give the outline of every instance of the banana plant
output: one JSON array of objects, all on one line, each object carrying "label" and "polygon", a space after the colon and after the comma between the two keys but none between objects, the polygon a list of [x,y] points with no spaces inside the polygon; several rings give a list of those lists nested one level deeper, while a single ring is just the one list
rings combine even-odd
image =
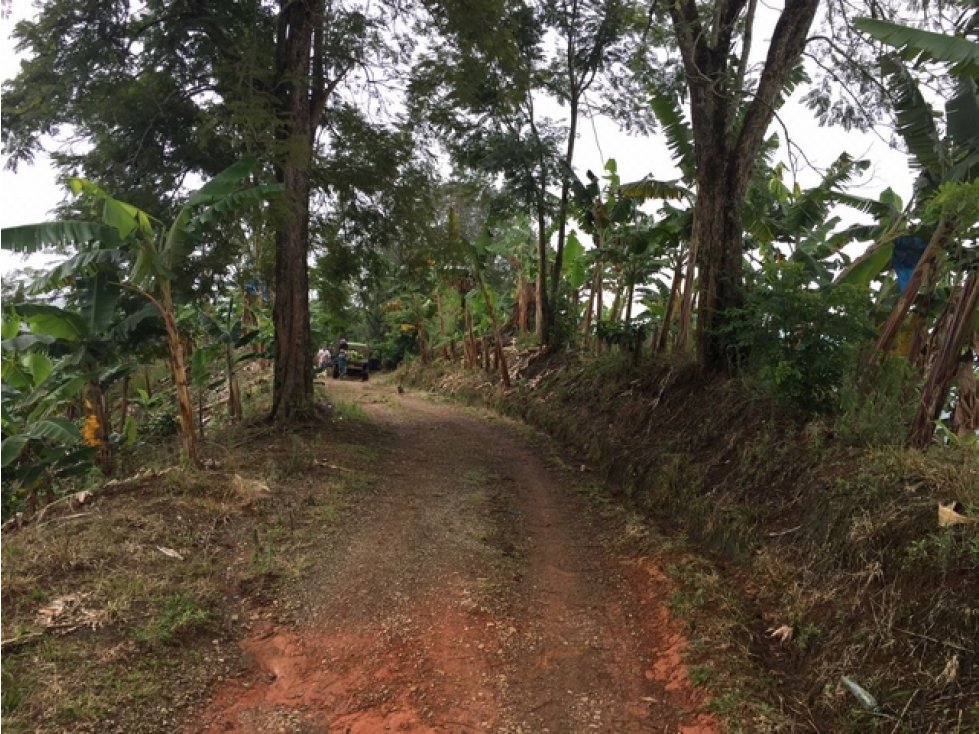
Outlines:
[{"label": "banana plant", "polygon": [[[76,405],[88,381],[88,375],[78,373],[71,353],[60,357],[53,353],[61,337],[73,337],[81,327],[79,323],[57,318],[57,314],[42,311],[23,315],[8,307],[2,320],[2,413],[0,417],[4,437],[0,446],[0,466],[3,470],[3,516],[8,515],[15,505],[15,496],[21,492],[26,493],[29,506],[36,505],[36,492],[43,484],[52,495],[52,485],[61,479],[86,473],[92,466],[97,444],[92,434],[88,443],[74,421],[61,415],[67,407]],[[27,332],[21,327],[29,323],[32,328]]]},{"label": "banana plant", "polygon": [[[252,342],[261,332],[257,329],[246,329],[243,318],[235,310],[233,297],[228,302],[223,318],[218,318],[206,310],[200,312],[201,325],[210,342],[204,345],[204,349],[218,352],[224,359],[226,381],[228,392],[228,415],[233,420],[240,420],[242,416],[242,409],[239,383],[235,366],[239,360],[235,356],[236,351]],[[244,359],[252,358],[254,354],[246,354]]]},{"label": "banana plant", "polygon": [[[475,241],[471,241],[463,235],[454,207],[449,210],[447,229],[447,236],[449,241],[456,244],[467,257],[471,276],[478,288],[483,307],[492,327],[495,355],[503,386],[508,390],[511,386],[506,358],[503,348],[502,330],[495,298],[486,280],[487,261],[494,253],[494,236],[492,231],[493,217],[488,217]],[[467,294],[467,311],[472,315],[473,290]],[[472,338],[471,321],[467,328]]]},{"label": "banana plant", "polygon": [[186,256],[200,229],[217,216],[266,197],[278,190],[273,186],[250,187],[243,185],[258,163],[250,157],[232,165],[191,195],[172,223],[166,227],[138,208],[112,197],[90,181],[76,178],[68,182],[73,193],[87,197],[101,207],[101,222],[58,221],[5,229],[2,233],[2,248],[23,252],[33,252],[46,247],[72,245],[82,249],[58,274],[68,279],[80,274],[89,275],[95,265],[115,264],[115,280],[92,277],[90,299],[100,314],[108,310],[120,288],[129,289],[145,298],[163,320],[169,351],[169,364],[178,399],[181,444],[185,458],[194,465],[200,465],[183,347],[176,318],[173,291],[174,269]]},{"label": "banana plant", "polygon": [[[960,281],[936,321],[931,336],[927,338],[928,320],[919,316],[913,323],[912,345],[928,344],[929,364],[925,374],[925,385],[909,438],[918,447],[931,441],[935,423],[944,407],[963,347],[975,337],[979,286],[974,269],[962,265],[972,260],[958,241],[976,238],[975,224],[979,207],[979,190],[975,189],[979,170],[979,45],[965,36],[974,33],[979,23],[979,14],[968,15],[962,37],[939,34],[867,18],[856,20],[856,27],[897,50],[880,62],[892,88],[898,129],[920,174],[916,185],[917,201],[916,213],[930,233],[925,250],[878,336],[875,358],[888,352],[893,346],[916,299],[930,303],[939,280]],[[955,83],[955,91],[946,103],[943,133],[907,64],[923,62],[944,64]]]},{"label": "banana plant", "polygon": [[648,178],[641,181],[623,185],[618,174],[616,161],[610,158],[605,165],[605,186],[591,170],[586,172],[588,183],[584,183],[573,172],[569,172],[575,216],[581,229],[592,238],[594,247],[591,253],[592,269],[588,302],[585,307],[581,333],[582,344],[587,347],[592,343],[592,334],[601,327],[604,308],[603,300],[606,270],[610,264],[618,280],[614,287],[618,295],[626,284],[626,269],[623,265],[627,250],[625,235],[637,214],[639,200],[656,196],[671,196],[677,193],[675,186]]}]

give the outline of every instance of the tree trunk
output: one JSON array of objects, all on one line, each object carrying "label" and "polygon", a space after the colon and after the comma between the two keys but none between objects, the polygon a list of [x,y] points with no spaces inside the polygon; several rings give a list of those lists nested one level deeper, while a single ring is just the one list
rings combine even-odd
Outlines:
[{"label": "tree trunk", "polygon": [[420,356],[422,364],[426,366],[429,364],[429,349],[428,342],[423,322],[420,321],[416,326],[416,337],[419,347]]},{"label": "tree trunk", "polygon": [[494,332],[494,336],[496,360],[504,388],[510,389],[511,385],[509,375],[508,368],[503,348],[502,333],[497,315],[484,280],[481,273],[477,270],[477,277],[492,325]]},{"label": "tree trunk", "polygon": [[951,382],[958,370],[962,350],[973,331],[973,321],[979,301],[979,271],[971,271],[961,290],[952,316],[946,328],[924,386],[918,409],[912,424],[909,443],[916,447],[923,447],[932,441],[936,423],[945,404]]},{"label": "tree trunk", "polygon": [[784,4],[771,35],[771,40],[759,81],[747,104],[741,104],[743,91],[739,86],[734,40],[748,0],[730,0],[700,5],[693,0],[676,0],[667,5],[686,73],[697,173],[697,196],[691,240],[701,250],[697,260],[700,272],[697,335],[699,361],[707,368],[724,371],[729,365],[725,339],[720,329],[723,314],[741,303],[743,243],[742,218],[745,191],[769,125],[780,102],[785,82],[800,58],[819,0],[797,0]]},{"label": "tree trunk", "polygon": [[547,249],[546,236],[541,222],[541,231],[538,244],[539,267],[536,282],[535,335],[539,344],[544,345],[548,343],[550,312],[547,291],[546,277],[547,259]]},{"label": "tree trunk", "polygon": [[201,466],[196,437],[192,404],[188,385],[183,345],[173,313],[173,306],[168,284],[163,288],[161,314],[163,318],[168,340],[170,369],[176,392],[178,405],[179,433],[184,456],[193,465],[197,467]]},{"label": "tree trunk", "polygon": [[664,351],[668,340],[675,302],[679,299],[679,290],[681,281],[683,257],[681,255],[678,260],[675,268],[667,303],[665,309],[655,348],[656,353],[660,353]]},{"label": "tree trunk", "polygon": [[465,325],[464,351],[465,355],[464,362],[464,366],[468,369],[474,369],[476,362],[476,350],[471,311],[469,310],[464,294],[462,300]]},{"label": "tree trunk", "polygon": [[109,440],[110,424],[106,409],[106,400],[98,380],[91,380],[84,387],[84,404],[86,416],[86,423],[83,433],[87,443],[97,449],[96,462],[103,474],[109,476],[112,472],[112,458]]},{"label": "tree trunk", "polygon": [[688,250],[686,270],[684,275],[683,290],[677,333],[673,349],[677,352],[687,352],[695,298],[695,276],[697,259],[699,255],[698,251],[697,240],[691,236]]},{"label": "tree trunk", "polygon": [[205,436],[205,416],[206,406],[205,402],[206,384],[198,386],[198,410],[197,414],[198,424],[198,435],[200,440],[204,442]]},{"label": "tree trunk", "polygon": [[[553,310],[557,307],[561,291],[564,249],[567,235],[567,223],[571,182],[570,178],[576,140],[579,111],[579,93],[575,88],[575,81],[572,74],[570,81],[571,92],[569,102],[569,127],[565,157],[565,169],[562,173],[561,194],[558,215],[558,234],[555,257],[551,277],[551,290],[549,302],[552,310],[551,321],[548,326],[549,332],[553,332]],[[552,343],[556,337],[555,333],[550,333],[548,337],[548,344]]]},{"label": "tree trunk", "polygon": [[436,304],[439,324],[439,333],[438,340],[440,343],[444,342],[446,335],[446,326],[441,295],[437,290],[434,295],[434,299]]},{"label": "tree trunk", "polygon": [[522,269],[518,275],[518,281],[517,324],[520,334],[526,336],[529,332],[529,310],[531,303],[535,300],[533,287],[525,278]]},{"label": "tree trunk", "polygon": [[309,0],[280,0],[279,29],[276,64],[277,91],[283,122],[277,136],[285,151],[277,169],[277,177],[283,188],[281,219],[276,230],[275,285],[273,316],[275,328],[275,357],[271,419],[280,420],[308,417],[313,413],[313,379],[309,305],[308,254],[309,202],[311,186],[312,151],[316,124],[311,107],[311,82],[310,59],[317,3]]},{"label": "tree trunk", "polygon": [[[726,341],[719,330],[725,312],[740,305],[742,301],[743,249],[742,212],[745,183],[741,183],[737,162],[732,168],[701,162],[698,172],[698,191],[693,238],[701,243],[700,279],[697,330],[698,360],[708,368],[725,371],[729,365]],[[721,162],[725,158],[716,158],[708,151],[706,157]]]},{"label": "tree trunk", "polygon": [[241,402],[239,382],[234,367],[234,352],[229,344],[226,351],[226,375],[229,389],[228,406],[229,417],[236,421],[241,419],[243,415]]},{"label": "tree trunk", "polygon": [[[968,438],[975,435],[979,425],[979,398],[977,398],[977,382],[974,366],[975,346],[959,362],[956,378],[958,393],[956,403],[951,420],[951,426],[954,433],[961,438]],[[973,331],[973,343],[977,333]]]},{"label": "tree trunk", "polygon": [[120,435],[125,435],[128,416],[130,377],[128,375],[123,378],[121,389],[120,412],[119,428],[118,431]]}]

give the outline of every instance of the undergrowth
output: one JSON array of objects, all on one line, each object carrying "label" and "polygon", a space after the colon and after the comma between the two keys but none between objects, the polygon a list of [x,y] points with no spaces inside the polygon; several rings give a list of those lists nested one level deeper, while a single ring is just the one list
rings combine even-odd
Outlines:
[{"label": "undergrowth", "polygon": [[78,495],[79,486],[23,527],[6,529],[3,535],[3,613],[2,720],[4,732],[145,732],[149,734],[180,731],[186,712],[197,705],[216,678],[233,676],[241,662],[236,642],[255,621],[273,617],[285,621],[301,613],[290,601],[277,599],[282,585],[300,576],[320,551],[323,526],[336,524],[350,497],[368,481],[354,468],[371,462],[357,433],[370,430],[364,412],[342,404],[322,423],[283,432],[263,420],[268,408],[255,402],[268,397],[261,380],[245,387],[253,396],[242,422],[216,421],[209,425],[203,447],[207,471],[181,465],[172,438],[143,433],[135,444],[118,454],[117,468],[121,481],[89,485],[90,495]]}]

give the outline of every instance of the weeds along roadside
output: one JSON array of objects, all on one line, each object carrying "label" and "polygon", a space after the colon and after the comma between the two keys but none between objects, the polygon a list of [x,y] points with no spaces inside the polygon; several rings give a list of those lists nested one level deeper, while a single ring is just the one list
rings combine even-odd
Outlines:
[{"label": "weeds along roadside", "polygon": [[211,427],[205,453],[214,462],[208,472],[172,465],[170,442],[150,437],[136,448],[141,471],[126,481],[97,488],[80,503],[68,501],[52,506],[42,518],[3,534],[3,729],[10,732],[170,732],[178,729],[186,711],[198,704],[215,679],[229,678],[241,670],[242,660],[236,642],[252,626],[266,621],[289,622],[302,612],[278,591],[303,574],[330,533],[340,533],[342,512],[370,478],[359,471],[335,469],[369,465],[358,431],[367,432],[366,417],[355,405],[336,404],[332,422],[283,436],[259,419],[269,386],[256,383],[244,422]]},{"label": "weeds along roadside", "polygon": [[580,463],[603,479],[608,492],[649,519],[671,543],[662,559],[678,586],[671,607],[690,626],[690,676],[710,689],[713,709],[726,718],[732,731],[935,732],[979,732],[979,525],[939,526],[938,505],[954,503],[967,516],[979,517],[979,456],[968,445],[911,450],[899,446],[905,416],[896,390],[867,403],[851,402],[835,417],[806,421],[775,405],[765,392],[743,381],[709,380],[688,365],[636,365],[630,358],[608,355],[600,359],[565,357],[539,361],[506,393],[486,373],[455,370],[442,365],[404,370],[401,380],[517,416],[554,437]]}]

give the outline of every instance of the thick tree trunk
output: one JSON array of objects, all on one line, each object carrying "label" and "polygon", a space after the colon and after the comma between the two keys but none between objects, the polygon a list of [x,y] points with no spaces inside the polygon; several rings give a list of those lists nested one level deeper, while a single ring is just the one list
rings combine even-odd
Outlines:
[{"label": "thick tree trunk", "polygon": [[800,58],[819,0],[797,0],[784,4],[774,29],[759,81],[746,105],[742,101],[735,40],[748,0],[729,0],[702,5],[692,0],[676,0],[667,5],[686,73],[697,170],[697,193],[692,240],[700,250],[698,261],[700,273],[697,335],[699,360],[708,369],[725,370],[729,364],[724,336],[719,329],[724,312],[741,304],[743,235],[741,227],[745,191],[768,128],[777,107],[786,80]]},{"label": "thick tree trunk", "polygon": [[309,0],[280,0],[280,24],[277,45],[277,87],[283,119],[279,137],[285,151],[277,172],[283,191],[281,219],[276,231],[275,288],[273,315],[275,330],[275,357],[271,419],[280,420],[308,417],[313,413],[313,376],[310,328],[308,272],[308,226],[312,149],[316,122],[311,105],[311,82],[310,59],[317,3]]},{"label": "thick tree trunk", "polygon": [[530,324],[529,311],[531,304],[535,301],[534,286],[525,279],[522,269],[518,275],[518,281],[517,326],[521,335],[528,335],[530,328]]},{"label": "thick tree trunk", "polygon": [[720,165],[702,162],[698,174],[698,191],[693,238],[701,244],[700,280],[697,329],[698,358],[703,365],[713,369],[726,370],[730,356],[727,352],[726,340],[720,331],[721,321],[725,312],[740,305],[742,301],[743,256],[742,208],[746,185],[746,177],[739,173],[738,161],[729,167],[723,165],[724,158],[717,159],[707,150],[707,157]]}]

